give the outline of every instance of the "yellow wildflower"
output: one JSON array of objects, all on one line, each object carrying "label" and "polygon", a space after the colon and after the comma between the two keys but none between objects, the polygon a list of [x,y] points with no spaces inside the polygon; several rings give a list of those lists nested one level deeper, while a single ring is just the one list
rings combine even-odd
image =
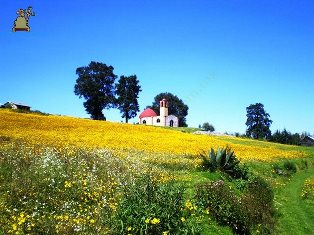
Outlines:
[{"label": "yellow wildflower", "polygon": [[192,204],[192,203],[189,199],[187,202],[186,200],[185,206],[187,209],[192,210],[196,210],[197,208],[197,206]]},{"label": "yellow wildflower", "polygon": [[12,228],[14,231],[17,230],[17,224],[12,224]]},{"label": "yellow wildflower", "polygon": [[155,218],[151,220],[151,224],[155,224],[153,225],[158,224],[160,223],[160,219],[156,218]]},{"label": "yellow wildflower", "polygon": [[64,187],[67,188],[68,188],[72,187],[72,183],[68,181],[65,181],[64,183]]}]

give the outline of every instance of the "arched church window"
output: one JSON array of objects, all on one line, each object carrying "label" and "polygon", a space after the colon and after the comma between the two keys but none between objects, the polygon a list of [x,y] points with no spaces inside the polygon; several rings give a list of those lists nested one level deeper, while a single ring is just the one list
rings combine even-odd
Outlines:
[{"label": "arched church window", "polygon": [[143,120],[143,124],[147,125],[146,124],[146,120]]},{"label": "arched church window", "polygon": [[160,119],[158,117],[157,122],[158,123],[160,123]]}]

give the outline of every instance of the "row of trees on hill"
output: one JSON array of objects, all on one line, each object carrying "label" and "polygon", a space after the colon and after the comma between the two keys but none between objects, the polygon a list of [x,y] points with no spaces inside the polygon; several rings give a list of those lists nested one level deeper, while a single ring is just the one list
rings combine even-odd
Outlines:
[{"label": "row of trees on hill", "polygon": [[274,122],[270,119],[270,115],[264,110],[264,105],[260,103],[255,103],[257,104],[252,104],[246,108],[247,112],[247,117],[246,126],[247,124],[246,136],[256,139],[265,139],[269,141],[283,144],[300,145],[302,138],[309,134],[305,132],[301,134],[297,133],[293,134],[285,129],[283,131],[277,130],[272,134],[270,130],[270,125]]},{"label": "row of trees on hill", "polygon": [[[78,76],[74,89],[74,94],[86,100],[83,104],[87,113],[90,114],[92,119],[97,120],[105,120],[103,109],[118,108],[126,123],[128,123],[128,120],[135,117],[139,111],[138,95],[142,90],[136,75],[127,76],[121,75],[117,83],[115,83],[118,76],[114,74],[114,68],[103,63],[93,61],[87,66],[76,68],[76,73]],[[188,113],[188,106],[180,99],[175,95],[167,92],[165,93],[161,93],[156,96],[150,107],[157,113],[159,113],[159,101],[165,98],[169,103],[169,114],[172,114],[178,117],[179,121],[179,126],[187,126],[186,121],[186,117]]]},{"label": "row of trees on hill", "polygon": [[303,132],[302,134],[296,133],[293,134],[285,129],[283,131],[277,130],[273,133],[269,140],[269,141],[283,144],[298,145],[300,145],[301,140],[306,136],[310,134],[309,133]]}]

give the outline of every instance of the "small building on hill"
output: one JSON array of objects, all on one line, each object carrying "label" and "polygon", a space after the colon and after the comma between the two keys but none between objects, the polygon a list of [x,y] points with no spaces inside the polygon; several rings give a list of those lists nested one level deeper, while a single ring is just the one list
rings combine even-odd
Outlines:
[{"label": "small building on hill", "polygon": [[21,110],[30,111],[30,106],[24,104],[11,102],[7,102],[1,106],[0,107],[5,108],[17,109]]},{"label": "small building on hill", "polygon": [[139,123],[142,124],[146,125],[163,126],[178,127],[179,121],[178,123],[178,119],[179,118],[174,115],[168,115],[168,103],[165,98],[160,101],[160,114],[158,117],[155,111],[150,108],[145,109],[140,115],[139,118]]},{"label": "small building on hill", "polygon": [[303,146],[314,146],[314,137],[309,136],[305,136],[301,139],[300,144]]}]

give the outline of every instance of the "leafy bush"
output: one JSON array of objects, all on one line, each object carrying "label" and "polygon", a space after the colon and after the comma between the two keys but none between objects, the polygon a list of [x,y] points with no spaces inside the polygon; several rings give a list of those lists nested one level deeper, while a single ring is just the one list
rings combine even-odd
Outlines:
[{"label": "leafy bush", "polygon": [[208,156],[207,156],[203,154],[201,156],[203,160],[202,164],[203,168],[208,169],[212,172],[219,170],[226,173],[231,176],[231,177],[236,179],[240,178],[244,179],[248,179],[248,169],[245,165],[243,166],[239,165],[240,161],[237,158],[233,151],[228,147],[220,149],[221,148],[218,148],[216,153],[212,147],[210,151],[209,150]]},{"label": "leafy bush", "polygon": [[224,181],[220,180],[212,183],[207,183],[197,186],[196,195],[196,199],[201,207],[207,208],[210,214],[219,224],[228,226],[232,229],[234,233],[239,234],[250,234],[250,227],[248,223],[247,215],[243,212],[240,201],[235,195],[235,194],[229,187],[225,185]]},{"label": "leafy bush", "polygon": [[238,164],[240,165],[236,165],[231,173],[229,173],[230,176],[235,179],[239,179],[248,180],[249,178],[249,168],[244,164],[242,165]]},{"label": "leafy bush", "polygon": [[196,199],[201,207],[207,208],[209,211],[211,216],[214,217],[217,222],[222,225],[227,225],[237,234],[250,234],[256,232],[261,232],[264,234],[268,234],[274,229],[274,221],[273,217],[274,213],[273,201],[274,195],[271,187],[266,181],[259,177],[254,178],[249,180],[243,189],[242,187],[243,193],[237,196],[234,190],[232,190],[230,186],[226,185],[224,181],[220,180],[215,182],[198,185],[196,191]]},{"label": "leafy bush", "polygon": [[308,161],[306,160],[301,160],[301,161],[300,165],[301,163],[300,169],[303,170],[308,168],[309,166]]},{"label": "leafy bush", "polygon": [[289,161],[288,160],[284,162],[284,167],[288,172],[295,173],[297,172],[297,167],[295,162]]},{"label": "leafy bush", "polygon": [[275,212],[273,204],[274,195],[273,191],[271,187],[263,178],[259,177],[255,177],[249,180],[247,187],[247,190],[241,198],[241,203],[246,214],[247,214],[248,222],[251,226],[251,228],[257,230],[263,234],[269,234],[273,231],[275,222],[273,217]]},{"label": "leafy bush", "polygon": [[239,179],[235,179],[233,182],[235,186],[236,189],[240,190],[240,192],[243,192],[247,187],[248,182],[247,180]]},{"label": "leafy bush", "polygon": [[149,175],[145,175],[137,180],[136,180],[134,184],[125,188],[122,198],[117,210],[116,219],[117,223],[115,232],[118,234],[124,234],[128,233],[137,234],[192,234],[198,229],[195,228],[196,224],[183,223],[187,220],[185,211],[183,210],[185,202],[183,197],[185,189],[182,185],[172,181],[162,184],[157,184],[155,180]]},{"label": "leafy bush", "polygon": [[[296,163],[292,161],[286,160],[281,167],[278,163],[275,163],[273,166],[273,168],[275,173],[279,175],[286,176],[290,176],[295,173],[297,172],[297,167]],[[301,164],[303,164],[302,162]]]}]

